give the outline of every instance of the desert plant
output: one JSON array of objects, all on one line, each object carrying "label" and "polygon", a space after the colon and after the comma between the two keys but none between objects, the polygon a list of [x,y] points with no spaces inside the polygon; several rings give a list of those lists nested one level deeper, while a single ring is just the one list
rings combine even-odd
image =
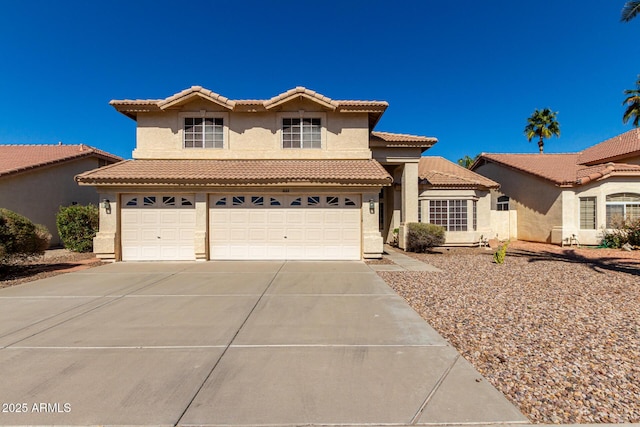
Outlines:
[{"label": "desert plant", "polygon": [[60,208],[56,218],[56,223],[61,240],[65,248],[75,252],[91,252],[93,249],[93,239],[98,231],[99,223],[99,211],[96,205],[88,204],[90,205],[74,205]]},{"label": "desert plant", "polygon": [[617,215],[612,218],[607,228],[602,230],[602,239],[601,246],[609,248],[620,248],[627,243],[633,246],[640,246],[640,218],[632,219],[626,219],[619,215]]},{"label": "desert plant", "polygon": [[48,248],[51,236],[43,225],[36,225],[27,218],[19,214],[4,208],[0,208],[0,262],[5,263],[12,259],[27,258],[33,256],[42,254]]},{"label": "desert plant", "polygon": [[410,252],[416,252],[423,253],[434,247],[442,245],[445,243],[445,231],[444,227],[432,224],[424,223],[407,223],[406,250]]},{"label": "desert plant", "polygon": [[498,264],[503,264],[505,261],[506,256],[507,248],[510,242],[508,239],[506,242],[499,246],[495,253],[494,252],[493,258],[494,262]]}]

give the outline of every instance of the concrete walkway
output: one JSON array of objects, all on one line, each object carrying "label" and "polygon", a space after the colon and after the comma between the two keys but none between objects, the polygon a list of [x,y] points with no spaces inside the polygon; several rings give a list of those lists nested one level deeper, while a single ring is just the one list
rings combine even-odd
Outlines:
[{"label": "concrete walkway", "polygon": [[385,252],[384,257],[390,260],[395,264],[370,264],[369,266],[375,271],[418,271],[441,272],[441,270],[431,265],[408,256],[402,253],[401,250],[396,249],[386,244],[384,248]]},{"label": "concrete walkway", "polygon": [[527,419],[493,387],[363,262],[211,262],[207,263],[117,263],[0,290],[0,395],[8,407],[0,416],[1,425],[224,425],[228,426],[319,425],[403,425],[477,423],[525,423]]}]

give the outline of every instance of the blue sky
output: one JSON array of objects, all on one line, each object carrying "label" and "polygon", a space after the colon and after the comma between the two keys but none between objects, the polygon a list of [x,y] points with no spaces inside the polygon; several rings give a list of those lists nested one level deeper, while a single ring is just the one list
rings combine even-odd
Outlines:
[{"label": "blue sky", "polygon": [[528,143],[522,131],[533,109],[548,107],[558,112],[562,135],[546,142],[545,152],[575,152],[632,128],[622,123],[624,89],[633,88],[640,69],[640,19],[624,24],[619,19],[624,0],[543,0],[528,2],[510,0],[410,1],[346,0],[306,1],[188,1],[0,1],[0,144],[85,143],[129,159],[135,144],[135,122],[116,112],[108,103],[112,99],[139,98],[162,98],[197,84],[233,99],[267,99],[300,84],[335,99],[386,100],[390,105],[375,130],[433,136],[440,140],[428,153],[453,160],[482,152],[537,152],[536,142]]}]

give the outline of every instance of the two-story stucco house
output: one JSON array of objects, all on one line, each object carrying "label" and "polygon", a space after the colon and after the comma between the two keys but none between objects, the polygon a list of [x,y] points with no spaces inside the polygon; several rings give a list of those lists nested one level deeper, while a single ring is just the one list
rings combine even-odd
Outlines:
[{"label": "two-story stucco house", "polygon": [[389,104],[379,101],[334,100],[300,86],[267,100],[232,100],[201,87],[195,86],[164,99],[110,101],[116,110],[137,121],[137,141],[132,160],[78,175],[78,184],[96,186],[101,196],[100,229],[94,241],[94,250],[99,257],[109,260],[200,260],[267,259],[350,260],[380,257],[383,251],[383,240],[393,229],[418,220],[419,177],[418,168],[421,153],[436,142],[435,138],[372,131]]},{"label": "two-story stucco house", "polygon": [[634,219],[640,218],[640,129],[633,129],[576,153],[552,154],[482,154],[472,167],[473,171],[500,183],[500,192],[494,191],[492,205],[504,208],[496,214],[510,214],[501,218],[501,225],[510,227],[509,237],[525,240],[561,244],[578,242],[587,245],[598,245],[602,241],[602,229],[611,228],[616,217]]}]

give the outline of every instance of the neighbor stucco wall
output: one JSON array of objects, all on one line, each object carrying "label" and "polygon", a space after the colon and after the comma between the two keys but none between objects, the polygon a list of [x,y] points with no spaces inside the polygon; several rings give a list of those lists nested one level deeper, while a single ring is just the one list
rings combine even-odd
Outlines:
[{"label": "neighbor stucco wall", "polygon": [[541,242],[552,242],[552,232],[554,228],[562,227],[563,221],[562,189],[545,180],[491,163],[487,163],[478,167],[474,171],[499,183],[501,192],[510,198],[511,209],[515,209],[517,213],[517,238],[523,240]]},{"label": "neighbor stucco wall", "polygon": [[[633,193],[640,194],[640,179],[636,178],[635,182],[629,180],[633,178],[610,178],[601,182],[594,182],[584,186],[576,188],[572,205],[567,208],[567,226],[571,228],[578,238],[579,243],[585,245],[600,245],[602,238],[602,232],[605,228],[606,224],[606,196],[618,193]],[[592,230],[586,230],[580,229],[580,197],[596,197],[596,229]]]},{"label": "neighbor stucco wall", "polygon": [[[322,109],[315,103],[305,100],[285,103],[279,111],[254,113],[250,112],[231,112],[215,104],[196,101],[178,108],[159,113],[139,113],[137,120],[137,146],[133,153],[133,158],[140,159],[288,159],[366,159],[371,158],[369,146],[369,126],[367,113],[337,113]],[[183,148],[183,120],[185,116],[195,117],[203,115],[223,118],[225,130],[224,137],[224,149]],[[281,123],[284,116],[289,117],[320,117],[322,121],[322,137],[323,145],[321,149],[283,149],[281,139]]]},{"label": "neighbor stucco wall", "polygon": [[78,186],[74,179],[75,175],[98,167],[98,158],[84,158],[47,167],[39,168],[30,171],[8,176],[0,179],[0,207],[9,209],[29,218],[32,222],[45,225],[52,235],[52,246],[60,245],[60,241],[56,225],[56,214],[60,206],[67,206],[75,203],[79,204],[98,203],[99,199],[95,188],[86,186]]}]

